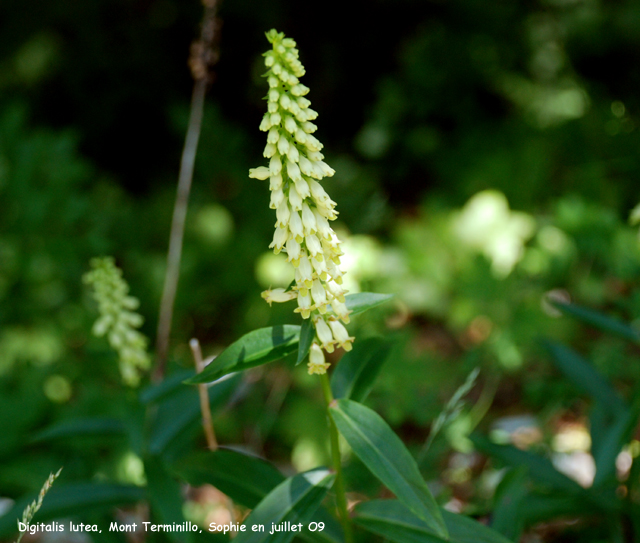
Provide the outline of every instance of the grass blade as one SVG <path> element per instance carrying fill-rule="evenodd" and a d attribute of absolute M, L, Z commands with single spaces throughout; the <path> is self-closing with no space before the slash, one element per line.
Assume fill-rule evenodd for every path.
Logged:
<path fill-rule="evenodd" d="M 554 300 L 548 300 L 562 312 L 581 321 L 605 332 L 608 332 L 640 345 L 640 332 L 628 325 L 620 321 L 611 318 L 598 312 L 570 303 L 565 303 Z"/>

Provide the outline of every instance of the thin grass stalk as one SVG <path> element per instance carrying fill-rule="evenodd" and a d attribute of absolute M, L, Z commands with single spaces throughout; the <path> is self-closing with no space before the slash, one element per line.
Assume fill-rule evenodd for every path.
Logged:
<path fill-rule="evenodd" d="M 154 381 L 161 381 L 164 376 L 169 348 L 173 313 L 179 278 L 184 231 L 196 155 L 203 117 L 204 101 L 208 83 L 212 80 L 210 68 L 218 60 L 213 48 L 216 33 L 216 0 L 203 0 L 205 11 L 203 19 L 200 39 L 192 44 L 189 64 L 195 81 L 192 96 L 189 122 L 181 160 L 176 199 L 174 207 L 167 259 L 167 266 L 160 308 L 156 344 L 156 366 L 154 374 Z"/>

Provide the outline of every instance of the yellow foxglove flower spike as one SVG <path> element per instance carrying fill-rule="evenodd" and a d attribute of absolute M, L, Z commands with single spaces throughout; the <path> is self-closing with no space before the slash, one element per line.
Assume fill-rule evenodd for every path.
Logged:
<path fill-rule="evenodd" d="M 343 272 L 339 268 L 341 255 L 340 242 L 329 223 L 337 217 L 335 205 L 319 182 L 325 177 L 334 176 L 334 170 L 323 161 L 322 144 L 313 134 L 318 127 L 312 122 L 319 115 L 309 107 L 311 103 L 305 96 L 310 90 L 298 81 L 305 74 L 295 41 L 272 29 L 266 35 L 273 48 L 264 54 L 267 71 L 265 75 L 269 88 L 267 95 L 268 111 L 262 119 L 260 130 L 267 133 L 267 143 L 263 154 L 269 165 L 251 169 L 248 176 L 260 180 L 268 180 L 271 193 L 270 207 L 276 210 L 277 223 L 271 247 L 277 255 L 281 251 L 287 253 L 287 260 L 295 267 L 295 285 L 290 290 L 280 289 L 267 290 L 261 295 L 269 304 L 297 299 L 298 307 L 295 311 L 305 319 L 311 319 L 316 331 L 316 339 L 311 346 L 308 369 L 309 373 L 325 374 L 329 364 L 325 362 L 323 351 L 332 352 L 336 344 L 350 351 L 353 339 L 337 318 L 348 324 L 350 312 L 344 303 L 346 291 L 341 288 Z"/>
<path fill-rule="evenodd" d="M 147 352 L 147 338 L 136 329 L 142 325 L 143 319 L 139 314 L 133 311 L 139 307 L 138 299 L 128 295 L 129 287 L 122 275 L 122 271 L 115 266 L 114 259 L 110 257 L 92 259 L 90 263 L 93 270 L 83 276 L 84 282 L 93 286 L 93 298 L 97 301 L 100 316 L 93 326 L 93 333 L 97 336 L 107 335 L 109 343 L 119 354 L 119 365 L 122 378 L 125 383 L 130 386 L 138 386 L 140 379 L 140 373 L 150 368 L 151 360 Z"/>

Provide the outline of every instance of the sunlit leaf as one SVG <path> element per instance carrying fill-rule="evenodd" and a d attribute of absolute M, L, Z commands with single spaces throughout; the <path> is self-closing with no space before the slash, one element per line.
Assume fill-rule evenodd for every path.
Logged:
<path fill-rule="evenodd" d="M 235 502 L 245 507 L 252 509 L 277 486 L 286 479 L 274 466 L 265 460 L 231 449 L 221 447 L 214 452 L 197 452 L 181 459 L 175 466 L 176 473 L 184 480 L 195 487 L 205 484 L 211 484 L 227 495 Z M 339 524 L 324 508 L 319 508 L 312 520 L 325 523 L 325 529 L 321 531 L 303 533 L 302 537 L 308 541 L 328 543 L 339 543 L 343 541 L 342 530 Z"/>
<path fill-rule="evenodd" d="M 327 470 L 319 469 L 304 473 L 288 478 L 274 489 L 260 502 L 243 523 L 248 528 L 233 539 L 237 543 L 288 543 L 301 532 L 291 530 L 290 527 L 302 523 L 304 528 L 316 512 L 334 481 L 336 475 L 330 474 Z M 284 526 L 288 530 L 270 533 L 272 526 Z M 262 525 L 266 528 L 264 532 L 252 531 L 253 525 Z"/>
<path fill-rule="evenodd" d="M 185 381 L 188 384 L 194 384 L 211 382 L 229 373 L 238 372 L 282 358 L 297 350 L 301 327 L 292 325 L 278 325 L 251 331 L 232 344 L 212 361 L 201 373 Z"/>
<path fill-rule="evenodd" d="M 446 539 L 447 531 L 439 509 L 433 497 L 419 471 L 415 461 L 400 439 L 380 416 L 372 410 L 354 401 L 343 399 L 337 401 L 330 409 L 331 415 L 340 433 L 345 439 L 358 457 L 385 486 L 416 515 L 420 518 L 437 534 Z"/>

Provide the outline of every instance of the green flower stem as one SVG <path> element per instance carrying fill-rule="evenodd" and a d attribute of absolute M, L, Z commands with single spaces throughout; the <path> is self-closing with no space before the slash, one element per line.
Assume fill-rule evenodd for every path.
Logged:
<path fill-rule="evenodd" d="M 332 459 L 336 474 L 335 487 L 337 504 L 344 531 L 346 543 L 353 543 L 353 538 L 351 524 L 348 511 L 344 480 L 341 465 L 341 458 L 339 446 L 339 436 L 337 428 L 329 412 L 329 407 L 334 400 L 331 389 L 328 375 L 325 373 L 320 375 L 322 386 L 327 408 L 327 416 L 329 425 Z"/>

